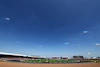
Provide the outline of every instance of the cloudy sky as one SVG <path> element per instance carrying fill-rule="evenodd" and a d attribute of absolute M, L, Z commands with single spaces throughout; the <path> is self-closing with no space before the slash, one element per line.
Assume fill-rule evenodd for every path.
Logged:
<path fill-rule="evenodd" d="M 16 53 L 20 54 L 31 55 L 37 55 L 49 57 L 54 56 L 67 56 L 71 57 L 74 55 L 82 55 L 85 57 L 100 56 L 100 13 L 100 0 L 0 0 L 0 52 Z"/>

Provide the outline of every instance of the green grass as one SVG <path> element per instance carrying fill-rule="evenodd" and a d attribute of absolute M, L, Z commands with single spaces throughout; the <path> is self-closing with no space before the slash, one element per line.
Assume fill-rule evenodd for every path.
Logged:
<path fill-rule="evenodd" d="M 82 60 L 83 61 L 96 61 L 96 63 L 100 63 L 100 60 L 86 60 L 88 59 L 84 60 L 86 59 Z"/>
<path fill-rule="evenodd" d="M 4 60 L 0 60 L 0 62 L 4 62 Z"/>
<path fill-rule="evenodd" d="M 31 62 L 46 62 L 46 60 L 26 60 L 24 61 Z"/>
<path fill-rule="evenodd" d="M 27 62 L 31 62 L 40 63 L 38 62 L 43 63 L 45 63 L 47 61 L 50 63 L 66 63 L 71 62 L 75 62 L 77 60 L 24 60 Z M 100 60 L 81 60 L 84 61 L 96 61 L 96 63 L 100 63 Z"/>
<path fill-rule="evenodd" d="M 74 60 L 25 60 L 28 62 L 36 62 L 36 63 L 40 62 L 45 63 L 47 61 L 50 63 L 63 63 L 72 62 Z"/>
<path fill-rule="evenodd" d="M 96 60 L 96 63 L 100 63 L 100 60 Z"/>

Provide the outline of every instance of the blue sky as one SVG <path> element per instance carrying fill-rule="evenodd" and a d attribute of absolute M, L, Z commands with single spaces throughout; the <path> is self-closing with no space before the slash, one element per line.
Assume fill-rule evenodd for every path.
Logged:
<path fill-rule="evenodd" d="M 100 13 L 100 0 L 0 0 L 0 52 L 16 53 L 20 54 L 31 55 L 36 55 L 48 57 L 57 56 L 67 56 L 71 57 L 74 55 L 82 55 L 85 57 L 100 56 Z"/>

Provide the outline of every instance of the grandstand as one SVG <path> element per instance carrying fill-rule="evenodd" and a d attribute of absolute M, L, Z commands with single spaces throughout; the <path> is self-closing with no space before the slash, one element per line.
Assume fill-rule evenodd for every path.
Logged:
<path fill-rule="evenodd" d="M 16 59 L 14 60 L 19 59 L 46 59 L 44 57 L 34 56 L 30 56 L 19 54 L 8 53 L 0 52 L 0 59 L 9 59 L 7 60 L 12 59 Z"/>
<path fill-rule="evenodd" d="M 84 59 L 84 57 L 82 56 L 73 56 L 73 59 Z"/>

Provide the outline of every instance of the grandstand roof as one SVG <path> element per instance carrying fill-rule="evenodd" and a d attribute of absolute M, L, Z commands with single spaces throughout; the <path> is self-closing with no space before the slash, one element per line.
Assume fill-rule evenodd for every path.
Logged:
<path fill-rule="evenodd" d="M 18 54 L 8 53 L 0 52 L 0 54 L 5 55 L 9 55 L 20 56 L 28 56 L 26 55 Z"/>

